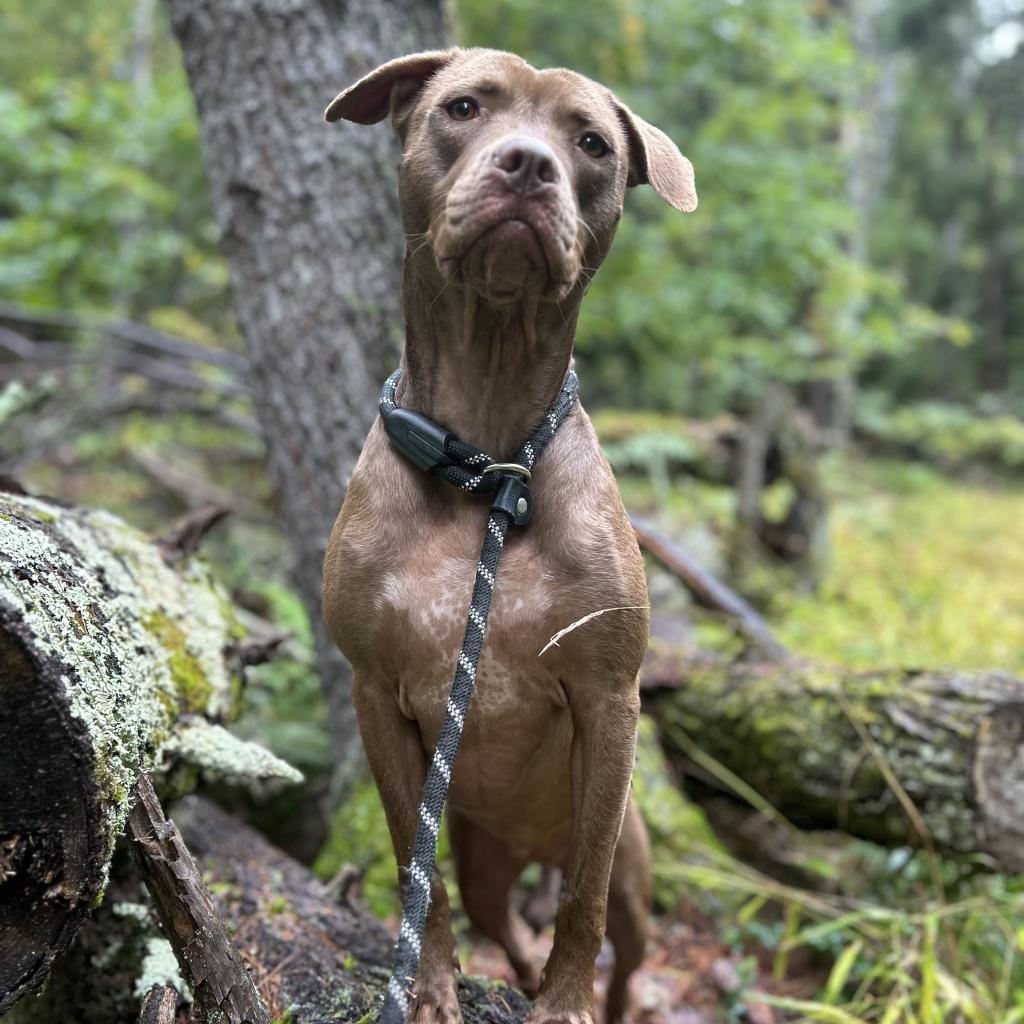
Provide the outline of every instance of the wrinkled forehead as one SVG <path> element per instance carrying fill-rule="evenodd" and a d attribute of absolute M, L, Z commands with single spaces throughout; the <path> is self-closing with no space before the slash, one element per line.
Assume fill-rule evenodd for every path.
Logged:
<path fill-rule="evenodd" d="M 500 51 L 484 50 L 466 50 L 431 78 L 423 98 L 430 105 L 448 102 L 466 93 L 485 103 L 491 99 L 498 105 L 560 121 L 577 121 L 581 127 L 600 127 L 612 134 L 620 133 L 619 119 L 609 91 L 598 83 L 572 70 L 561 68 L 538 70 L 517 55 Z"/>

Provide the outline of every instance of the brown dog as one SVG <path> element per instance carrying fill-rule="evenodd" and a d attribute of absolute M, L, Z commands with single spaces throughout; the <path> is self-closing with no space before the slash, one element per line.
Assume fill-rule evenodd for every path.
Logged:
<path fill-rule="evenodd" d="M 646 580 L 637 543 L 589 419 L 577 408 L 547 446 L 533 478 L 536 514 L 529 528 L 509 532 L 495 590 L 488 633 L 449 797 L 449 825 L 463 905 L 474 926 L 503 946 L 525 986 L 538 989 L 529 1024 L 591 1024 L 594 966 L 606 928 L 617 958 L 606 1013 L 613 1023 L 625 1015 L 628 977 L 642 959 L 648 920 L 649 858 L 645 829 L 629 793 L 639 701 L 636 677 L 648 635 Z M 399 192 L 408 244 L 404 281 L 406 347 L 398 403 L 429 417 L 499 460 L 513 457 L 556 397 L 570 364 L 579 302 L 611 244 L 628 185 L 647 183 L 680 211 L 696 207 L 692 167 L 665 135 L 636 117 L 605 88 L 569 70 L 537 70 L 507 52 L 457 49 L 413 55 L 386 63 L 334 99 L 326 117 L 370 124 L 390 116 L 403 144 Z M 463 631 L 489 503 L 418 470 L 391 447 L 378 420 L 371 429 L 330 539 L 324 571 L 324 615 L 333 637 L 354 668 L 353 697 L 366 752 L 379 788 L 399 864 L 408 862 L 427 765 L 438 736 Z M 458 1022 L 453 945 L 445 887 L 436 874 L 412 1021 Z M 531 961 L 528 926 L 509 906 L 509 890 L 530 861 L 561 867 L 565 878 L 551 954 L 540 980 Z M 600 609 L 617 609 L 588 621 L 538 656 L 555 632 Z"/>

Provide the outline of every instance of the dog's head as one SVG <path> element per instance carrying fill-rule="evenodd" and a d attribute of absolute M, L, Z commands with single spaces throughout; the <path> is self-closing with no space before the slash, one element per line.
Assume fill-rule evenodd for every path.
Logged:
<path fill-rule="evenodd" d="M 338 95 L 326 110 L 326 119 L 372 124 L 390 115 L 404 147 L 399 183 L 410 255 L 448 281 L 473 289 L 496 303 L 522 299 L 528 292 L 559 300 L 585 284 L 608 252 L 621 213 L 627 187 L 647 183 L 675 208 L 688 213 L 698 205 L 692 165 L 665 135 L 632 113 L 606 87 L 566 69 L 537 70 L 513 54 L 483 49 L 453 49 L 409 55 L 386 63 Z"/>

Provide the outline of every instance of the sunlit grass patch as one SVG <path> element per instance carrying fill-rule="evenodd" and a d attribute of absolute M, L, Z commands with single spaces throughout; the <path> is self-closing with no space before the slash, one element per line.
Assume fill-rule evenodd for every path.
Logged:
<path fill-rule="evenodd" d="M 966 668 L 998 667 L 1013 672 L 1024 672 L 1024 604 L 1021 600 L 1021 581 L 1024 577 L 1024 486 L 949 478 L 920 465 L 870 462 L 846 458 L 831 474 L 835 491 L 831 511 L 830 566 L 819 594 L 780 598 L 772 614 L 781 639 L 800 653 L 862 667 L 883 665 Z"/>

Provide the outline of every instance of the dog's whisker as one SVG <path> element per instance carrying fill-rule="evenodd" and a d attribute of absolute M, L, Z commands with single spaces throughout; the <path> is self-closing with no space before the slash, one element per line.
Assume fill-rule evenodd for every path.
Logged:
<path fill-rule="evenodd" d="M 582 216 L 577 215 L 577 224 L 585 229 L 593 239 L 595 243 L 600 244 L 596 234 L 590 226 L 586 222 Z"/>

